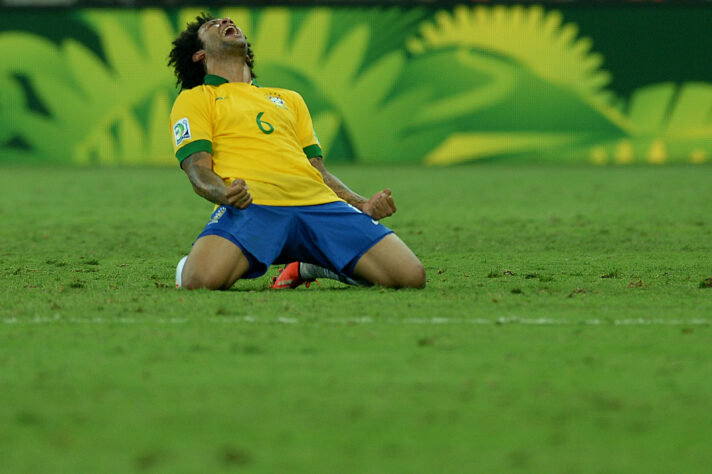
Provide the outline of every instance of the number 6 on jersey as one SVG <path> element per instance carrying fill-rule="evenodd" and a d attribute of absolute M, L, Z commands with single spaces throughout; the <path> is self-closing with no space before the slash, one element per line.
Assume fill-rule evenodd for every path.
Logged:
<path fill-rule="evenodd" d="M 263 133 L 267 134 L 271 134 L 274 130 L 274 128 L 269 122 L 263 121 L 261 119 L 264 113 L 265 112 L 261 112 L 257 115 L 256 120 L 256 122 L 259 128 Z M 263 127 L 266 125 L 268 128 Z"/>

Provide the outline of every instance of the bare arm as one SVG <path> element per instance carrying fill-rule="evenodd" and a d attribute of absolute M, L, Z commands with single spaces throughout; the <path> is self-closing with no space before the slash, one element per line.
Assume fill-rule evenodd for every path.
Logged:
<path fill-rule="evenodd" d="M 243 209 L 251 204 L 252 198 L 248 190 L 248 186 L 243 179 L 236 179 L 227 187 L 223 181 L 212 169 L 212 154 L 202 151 L 190 155 L 181 162 L 181 167 L 187 175 L 196 193 L 209 201 L 219 205 L 228 205 Z"/>
<path fill-rule="evenodd" d="M 335 192 L 337 196 L 358 209 L 376 219 L 381 219 L 389 216 L 396 212 L 396 207 L 389 188 L 376 193 L 370 200 L 352 191 L 338 178 L 325 169 L 322 157 L 309 158 L 310 163 L 320 172 L 324 180 L 325 184 Z"/>
<path fill-rule="evenodd" d="M 337 195 L 337 196 L 358 209 L 369 200 L 351 190 L 335 176 L 325 169 L 322 157 L 315 157 L 313 158 L 309 158 L 310 163 L 320 172 L 326 185 L 330 187 Z"/>

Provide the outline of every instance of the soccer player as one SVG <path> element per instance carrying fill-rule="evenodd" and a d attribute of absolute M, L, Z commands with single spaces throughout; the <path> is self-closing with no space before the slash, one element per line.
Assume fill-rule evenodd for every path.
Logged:
<path fill-rule="evenodd" d="M 203 14 L 190 23 L 174 42 L 169 61 L 183 90 L 174 103 L 170 118 L 176 155 L 195 192 L 218 206 L 186 257 L 179 262 L 176 275 L 177 285 L 183 288 L 228 289 L 240 278 L 255 278 L 264 274 L 270 265 L 293 262 L 281 273 L 274 287 L 294 287 L 319 277 L 334 278 L 353 284 L 421 288 L 425 286 L 425 270 L 417 257 L 394 233 L 378 221 L 396 211 L 390 190 L 386 189 L 367 199 L 353 192 L 324 167 L 321 151 L 306 104 L 298 93 L 283 89 L 256 87 L 252 82 L 252 55 L 244 35 L 230 18 L 215 19 Z"/>

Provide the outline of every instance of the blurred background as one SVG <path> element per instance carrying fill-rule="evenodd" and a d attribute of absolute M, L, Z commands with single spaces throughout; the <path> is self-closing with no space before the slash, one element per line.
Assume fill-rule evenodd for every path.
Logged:
<path fill-rule="evenodd" d="M 0 163 L 31 163 L 175 165 L 167 116 L 179 91 L 166 60 L 173 38 L 201 11 L 232 18 L 245 32 L 255 51 L 255 71 L 260 85 L 295 89 L 305 97 L 328 160 L 339 162 L 445 165 L 486 160 L 610 164 L 706 163 L 712 158 L 712 34 L 712 3 L 704 1 L 550 1 L 535 4 L 514 2 L 363 1 L 210 3 L 209 7 L 176 0 L 150 1 L 1 0 L 0 17 Z"/>

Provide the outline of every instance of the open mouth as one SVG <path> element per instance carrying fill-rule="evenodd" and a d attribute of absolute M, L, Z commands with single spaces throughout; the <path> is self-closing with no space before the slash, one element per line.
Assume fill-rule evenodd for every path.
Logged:
<path fill-rule="evenodd" d="M 223 36 L 226 37 L 235 37 L 239 36 L 239 31 L 235 26 L 229 25 L 223 31 Z"/>

